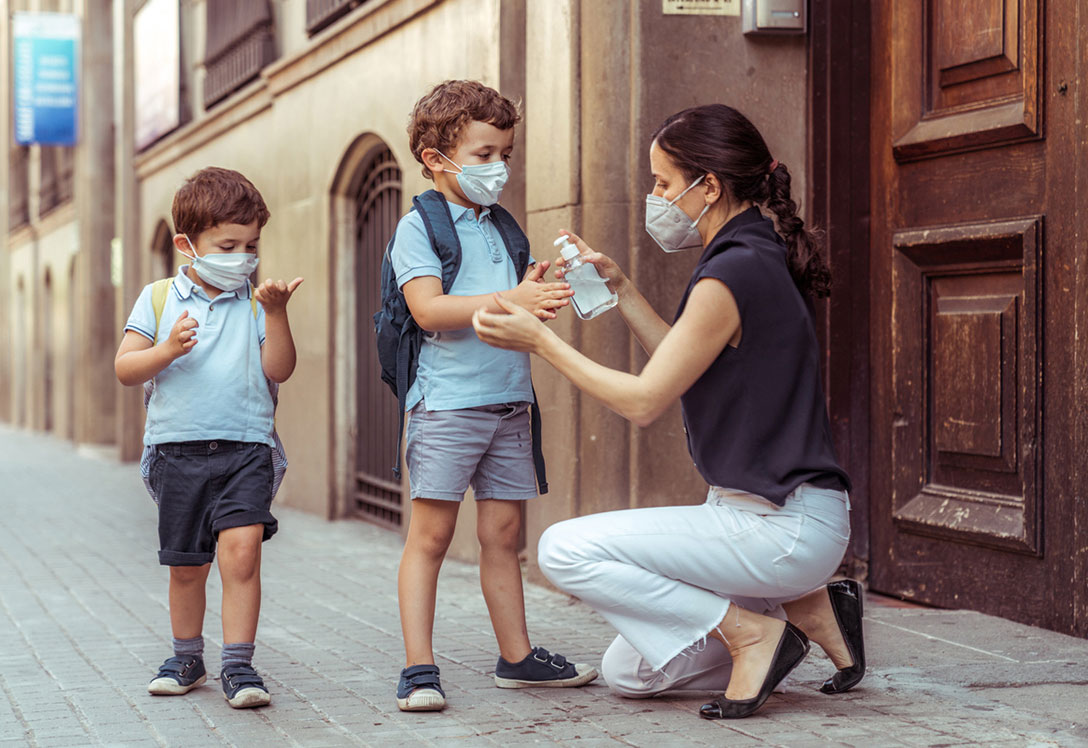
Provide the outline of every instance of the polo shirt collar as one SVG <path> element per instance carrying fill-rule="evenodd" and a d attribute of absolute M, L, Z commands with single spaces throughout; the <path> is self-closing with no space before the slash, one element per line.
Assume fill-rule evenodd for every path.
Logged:
<path fill-rule="evenodd" d="M 462 219 L 475 221 L 474 209 L 466 207 L 447 201 L 450 212 L 454 223 Z M 485 216 L 489 216 L 491 211 L 489 207 L 481 207 L 479 218 L 482 220 Z"/>
<path fill-rule="evenodd" d="M 189 298 L 198 287 L 188 276 L 187 271 L 190 265 L 186 264 L 180 267 L 177 275 L 174 280 L 173 288 L 179 299 L 183 300 Z M 251 283 L 247 280 L 243 287 L 232 291 L 222 291 L 217 298 L 228 297 L 232 295 L 238 298 L 250 299 L 252 292 L 252 288 Z"/>

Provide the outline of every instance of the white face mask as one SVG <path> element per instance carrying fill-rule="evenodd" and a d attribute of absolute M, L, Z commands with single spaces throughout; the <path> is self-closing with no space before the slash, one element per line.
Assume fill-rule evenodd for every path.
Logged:
<path fill-rule="evenodd" d="M 199 257 L 187 235 L 186 240 L 193 252 L 192 256 L 177 250 L 192 261 L 192 267 L 200 278 L 210 285 L 224 291 L 232 291 L 243 286 L 249 277 L 255 270 L 259 261 L 254 253 L 210 253 Z"/>
<path fill-rule="evenodd" d="M 676 204 L 681 197 L 703 180 L 702 175 L 670 202 L 663 197 L 650 194 L 646 197 L 645 229 L 649 234 L 665 252 L 676 252 L 681 250 L 702 247 L 702 238 L 696 227 L 709 208 L 709 203 L 694 221 Z"/>
<path fill-rule="evenodd" d="M 509 170 L 505 162 L 499 161 L 482 164 L 458 165 L 446 156 L 436 149 L 440 155 L 460 170 L 457 174 L 457 180 L 466 197 L 472 202 L 485 207 L 496 204 L 509 177 Z"/>

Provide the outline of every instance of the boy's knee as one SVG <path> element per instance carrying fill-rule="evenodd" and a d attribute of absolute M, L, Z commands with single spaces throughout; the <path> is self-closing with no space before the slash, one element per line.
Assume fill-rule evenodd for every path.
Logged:
<path fill-rule="evenodd" d="M 406 544 L 406 550 L 410 550 L 428 557 L 435 558 L 443 558 L 452 541 L 454 533 L 454 527 L 433 527 L 413 529 Z"/>
<path fill-rule="evenodd" d="M 263 526 L 248 526 L 237 528 L 231 528 L 221 531 L 219 535 L 217 552 L 220 568 L 235 576 L 249 577 L 256 573 L 259 567 L 259 553 L 263 537 Z"/>
<path fill-rule="evenodd" d="M 517 550 L 518 543 L 520 539 L 521 529 L 520 513 L 510 517 L 498 518 L 489 518 L 477 524 L 477 538 L 483 548 L 497 548 Z"/>

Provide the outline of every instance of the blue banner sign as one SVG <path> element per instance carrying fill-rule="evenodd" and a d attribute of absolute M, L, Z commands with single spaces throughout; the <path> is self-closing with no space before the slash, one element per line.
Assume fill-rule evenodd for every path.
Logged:
<path fill-rule="evenodd" d="M 78 44 L 80 36 L 80 18 L 71 14 L 36 12 L 17 12 L 13 14 L 14 92 L 14 127 L 16 141 L 21 144 L 75 145 L 77 140 Z"/>

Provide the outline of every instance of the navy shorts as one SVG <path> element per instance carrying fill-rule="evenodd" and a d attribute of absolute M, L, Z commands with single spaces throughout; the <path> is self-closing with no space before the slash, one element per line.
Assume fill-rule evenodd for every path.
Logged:
<path fill-rule="evenodd" d="M 273 471 L 271 448 L 266 444 L 218 440 L 158 444 L 149 467 L 149 480 L 159 499 L 159 564 L 171 566 L 200 566 L 213 561 L 218 533 L 225 529 L 260 524 L 264 525 L 263 540 L 271 538 L 277 530 L 277 521 L 269 510 L 272 501 Z"/>

